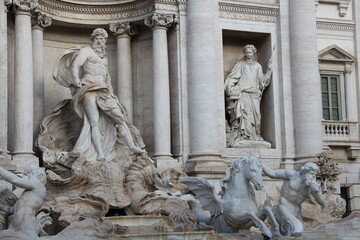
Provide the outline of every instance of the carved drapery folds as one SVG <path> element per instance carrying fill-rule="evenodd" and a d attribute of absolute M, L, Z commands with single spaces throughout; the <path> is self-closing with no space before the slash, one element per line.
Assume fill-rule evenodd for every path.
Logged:
<path fill-rule="evenodd" d="M 35 0 L 13 0 L 13 2 L 14 10 L 19 11 L 26 12 L 30 12 L 35 10 L 38 6 L 38 2 Z"/>
<path fill-rule="evenodd" d="M 174 15 L 168 15 L 164 14 L 154 13 L 154 14 L 150 16 L 144 20 L 145 25 L 153 29 L 162 28 L 170 29 L 174 27 L 176 25 L 177 21 Z"/>
<path fill-rule="evenodd" d="M 33 14 L 32 13 L 32 17 L 31 22 L 33 27 L 39 26 L 42 30 L 43 29 L 50 26 L 52 23 L 52 18 L 48 17 L 46 14 L 42 14 L 42 13 L 38 11 Z"/>
<path fill-rule="evenodd" d="M 128 22 L 117 22 L 119 23 L 114 23 L 109 25 L 109 30 L 114 34 L 116 38 L 123 37 L 131 38 L 131 37 L 136 35 L 139 33 L 137 28 L 133 25 Z"/>

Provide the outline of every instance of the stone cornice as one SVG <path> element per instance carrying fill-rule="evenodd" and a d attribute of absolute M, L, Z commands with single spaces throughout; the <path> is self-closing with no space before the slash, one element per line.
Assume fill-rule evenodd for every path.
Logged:
<path fill-rule="evenodd" d="M 53 18 L 59 21 L 83 24 L 104 24 L 115 23 L 120 20 L 129 21 L 134 21 L 143 19 L 153 12 L 155 9 L 153 0 L 146 0 L 130 1 L 123 3 L 117 3 L 107 4 L 97 5 L 94 3 L 93 5 L 68 2 L 56 0 L 39 0 L 39 5 L 38 9 Z"/>
<path fill-rule="evenodd" d="M 109 29 L 117 38 L 121 37 L 125 37 L 130 38 L 135 35 L 138 34 L 138 30 L 128 22 L 120 22 L 116 23 L 112 23 L 109 25 Z"/>
<path fill-rule="evenodd" d="M 45 14 L 43 14 L 40 12 L 36 11 L 36 12 L 32 14 L 32 20 L 31 18 L 32 23 L 32 27 L 37 26 L 43 29 L 51 25 L 52 23 L 52 19 Z"/>
<path fill-rule="evenodd" d="M 325 20 L 319 20 L 318 18 L 317 23 L 317 29 L 321 30 L 325 30 L 342 31 L 354 31 L 355 29 L 355 22 L 344 22 Z"/>
<path fill-rule="evenodd" d="M 279 13 L 279 7 L 275 5 L 265 6 L 241 4 L 230 3 L 220 2 L 219 5 L 220 17 L 225 18 L 245 20 L 255 21 L 268 22 L 277 22 L 277 17 Z"/>
<path fill-rule="evenodd" d="M 186 11 L 187 7 L 186 0 L 136 0 L 121 1 L 117 0 L 99 1 L 85 1 L 79 0 L 75 1 L 65 0 L 38 0 L 39 4 L 38 10 L 58 21 L 65 22 L 83 24 L 105 24 L 121 22 L 131 22 L 145 19 L 154 12 L 178 15 L 180 11 Z M 237 3 L 239 2 L 228 0 L 221 0 L 219 3 L 219 14 L 221 18 L 266 22 L 276 22 L 279 12 L 279 5 L 273 4 Z"/>

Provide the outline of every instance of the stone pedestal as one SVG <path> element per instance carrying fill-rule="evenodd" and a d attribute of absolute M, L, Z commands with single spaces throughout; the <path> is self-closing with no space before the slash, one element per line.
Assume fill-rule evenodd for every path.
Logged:
<path fill-rule="evenodd" d="M 154 157 L 157 161 L 158 168 L 162 165 L 162 162 L 173 161 L 171 151 L 171 133 L 170 100 L 169 68 L 168 57 L 167 31 L 174 23 L 174 17 L 171 15 L 167 15 L 154 13 L 154 14 L 145 20 L 145 24 L 153 29 L 153 81 L 154 86 L 153 90 L 154 102 L 153 106 L 154 108 Z"/>
<path fill-rule="evenodd" d="M 127 119 L 131 122 L 133 122 L 133 95 L 132 80 L 131 41 L 131 37 L 138 33 L 129 23 L 118 23 L 116 24 L 110 24 L 110 31 L 113 32 L 117 39 L 117 77 L 118 75 L 117 84 L 117 95 L 121 104 L 125 106 L 128 114 Z"/>
<path fill-rule="evenodd" d="M 33 58 L 32 43 L 31 20 L 31 13 L 37 6 L 37 2 L 33 0 L 29 1 L 18 1 L 14 2 L 16 10 L 15 23 L 15 64 L 16 68 L 15 75 L 15 105 L 14 109 L 15 115 L 14 123 L 15 127 L 14 136 L 14 150 L 13 155 L 14 164 L 21 165 L 33 164 L 38 165 L 37 159 L 34 155 L 33 148 L 33 114 L 34 110 L 33 99 Z"/>

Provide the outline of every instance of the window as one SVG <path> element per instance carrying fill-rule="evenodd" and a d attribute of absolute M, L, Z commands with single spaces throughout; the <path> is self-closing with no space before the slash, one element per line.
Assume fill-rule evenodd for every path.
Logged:
<path fill-rule="evenodd" d="M 340 76 L 338 75 L 328 75 L 322 74 L 321 77 L 322 98 L 323 114 L 323 119 L 326 120 L 342 120 L 341 98 L 340 83 Z"/>

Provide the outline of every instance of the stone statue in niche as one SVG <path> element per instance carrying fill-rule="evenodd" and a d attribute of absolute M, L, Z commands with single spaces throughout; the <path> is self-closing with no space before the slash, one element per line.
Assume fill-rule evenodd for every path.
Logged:
<path fill-rule="evenodd" d="M 278 179 L 285 179 L 281 189 L 281 195 L 278 204 L 273 209 L 275 217 L 280 226 L 280 231 L 282 235 L 297 235 L 304 231 L 301 213 L 301 205 L 310 194 L 312 195 L 317 203 L 324 207 L 325 205 L 325 199 L 322 193 L 320 184 L 317 182 L 316 177 L 319 167 L 314 163 L 306 163 L 301 167 L 300 171 L 290 170 L 292 169 L 282 170 L 274 170 L 264 165 L 262 167 L 265 174 L 271 178 Z"/>
<path fill-rule="evenodd" d="M 98 28 L 93 31 L 91 37 L 92 45 L 84 47 L 71 49 L 60 58 L 54 70 L 53 77 L 60 85 L 70 88 L 73 96 L 72 103 L 75 111 L 83 121 L 82 129 L 79 137 L 74 147 L 73 152 L 81 153 L 86 155 L 87 159 L 93 159 L 96 153 L 96 160 L 101 160 L 110 159 L 116 142 L 116 134 L 119 134 L 133 153 L 138 154 L 146 152 L 135 145 L 128 126 L 125 119 L 126 111 L 124 107 L 120 104 L 117 98 L 114 94 L 108 69 L 108 61 L 106 55 L 106 43 L 108 35 L 104 29 Z M 111 127 L 113 131 L 106 131 Z"/>
<path fill-rule="evenodd" d="M 226 109 L 228 116 L 227 132 L 228 146 L 231 147 L 243 147 L 247 140 L 259 141 L 263 141 L 260 130 L 261 124 L 260 103 L 264 89 L 270 84 L 272 72 L 272 68 L 271 59 L 269 60 L 267 73 L 263 74 L 262 66 L 256 61 L 253 58 L 257 50 L 253 45 L 246 45 L 243 49 L 245 56 L 237 62 L 231 71 L 225 82 L 226 103 Z"/>
<path fill-rule="evenodd" d="M 20 177 L 0 167 L 0 178 L 24 190 L 20 197 L 18 198 L 8 189 L 2 189 L 0 199 L 0 210 L 12 216 L 10 218 L 9 229 L 20 231 L 33 238 L 38 238 L 42 225 L 39 221 L 40 218 L 36 216 L 44 201 L 46 194 L 46 190 L 45 186 L 46 180 L 46 176 L 44 170 L 33 166 L 27 166 L 24 171 L 25 173 L 25 177 Z"/>

